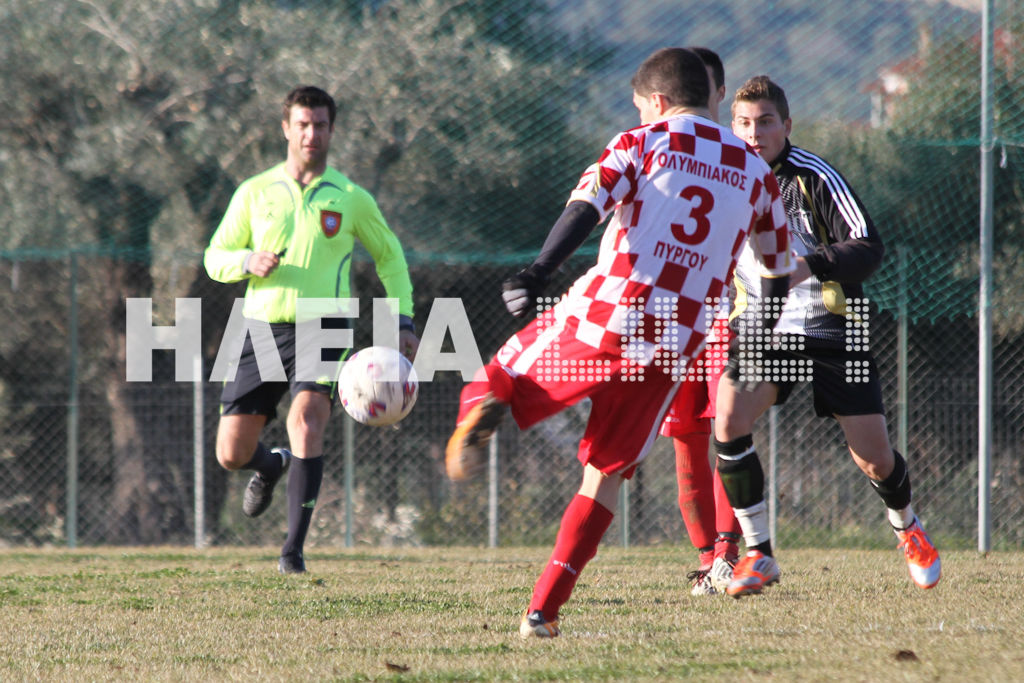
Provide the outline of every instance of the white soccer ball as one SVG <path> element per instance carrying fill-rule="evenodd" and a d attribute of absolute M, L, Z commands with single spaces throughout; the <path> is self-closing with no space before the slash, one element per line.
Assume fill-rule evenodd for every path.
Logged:
<path fill-rule="evenodd" d="M 410 361 L 395 349 L 382 346 L 372 346 L 361 349 L 346 360 L 340 373 L 338 387 L 340 400 L 346 412 L 358 422 L 371 426 L 384 426 L 394 424 L 406 417 L 412 409 L 418 397 L 418 379 Z"/>

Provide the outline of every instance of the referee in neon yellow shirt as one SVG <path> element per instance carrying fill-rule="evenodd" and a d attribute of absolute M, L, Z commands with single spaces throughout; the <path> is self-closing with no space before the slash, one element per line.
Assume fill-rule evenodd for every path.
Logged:
<path fill-rule="evenodd" d="M 212 279 L 228 283 L 248 280 L 243 307 L 244 317 L 269 323 L 289 381 L 264 381 L 260 374 L 251 338 L 247 334 L 235 379 L 224 384 L 216 448 L 218 461 L 227 470 L 254 470 L 244 495 L 243 510 L 250 517 L 260 516 L 270 505 L 275 484 L 287 470 L 288 534 L 281 552 L 278 569 L 285 574 L 306 572 L 302 549 L 323 476 L 323 437 L 334 399 L 336 377 L 311 382 L 296 380 L 296 309 L 298 298 L 348 299 L 351 259 L 355 238 L 369 251 L 388 297 L 399 301 L 399 347 L 411 360 L 419 344 L 413 326 L 412 286 L 401 244 L 383 218 L 372 195 L 326 164 L 336 111 L 334 99 L 319 87 L 301 86 L 288 93 L 283 106 L 282 127 L 287 143 L 286 161 L 241 183 L 206 251 L 203 263 Z M 287 389 L 292 398 L 286 424 L 291 448 L 268 448 L 259 440 L 262 429 L 276 414 L 276 406 Z M 346 349 L 323 349 L 320 361 L 341 361 Z M 340 318 L 325 318 L 323 327 L 348 321 Z"/>

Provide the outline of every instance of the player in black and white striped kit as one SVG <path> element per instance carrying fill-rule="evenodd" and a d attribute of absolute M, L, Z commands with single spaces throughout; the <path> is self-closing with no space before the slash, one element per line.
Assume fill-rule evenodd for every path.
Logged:
<path fill-rule="evenodd" d="M 764 75 L 748 80 L 735 94 L 732 106 L 732 131 L 754 148 L 771 165 L 781 190 L 797 267 L 790 279 L 790 290 L 769 344 L 748 339 L 730 347 L 729 363 L 718 388 L 715 433 L 717 468 L 742 529 L 748 553 L 737 566 L 726 592 L 735 597 L 759 592 L 780 577 L 772 552 L 764 490 L 764 476 L 751 436 L 754 421 L 772 405 L 784 403 L 799 380 L 812 382 L 816 414 L 835 418 L 843 430 L 851 455 L 887 507 L 888 519 L 898 537 L 913 581 L 924 589 L 936 585 L 942 573 L 938 554 L 911 507 L 911 487 L 905 459 L 889 443 L 878 371 L 867 344 L 868 310 L 861 284 L 879 267 L 884 245 L 863 205 L 841 174 L 821 158 L 788 142 L 791 124 L 785 91 Z M 736 296 L 731 323 L 740 330 L 757 328 L 757 317 L 769 302 L 760 301 L 757 264 L 743 253 L 735 271 Z"/>

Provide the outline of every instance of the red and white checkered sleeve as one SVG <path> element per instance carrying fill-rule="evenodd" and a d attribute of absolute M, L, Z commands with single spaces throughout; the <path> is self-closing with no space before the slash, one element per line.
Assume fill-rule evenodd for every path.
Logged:
<path fill-rule="evenodd" d="M 617 204 L 627 202 L 636 191 L 636 183 L 638 160 L 638 154 L 642 141 L 629 130 L 616 136 L 606 147 L 598 161 L 587 168 L 582 175 L 576 187 L 571 193 L 568 201 L 585 201 L 597 208 L 602 222 Z"/>
<path fill-rule="evenodd" d="M 789 236 L 786 216 L 778 184 L 773 174 L 769 171 L 764 177 L 762 183 L 757 183 L 751 199 L 755 209 L 755 219 L 749 240 L 762 265 L 762 277 L 779 277 L 793 272 L 796 266 L 789 244 Z"/>

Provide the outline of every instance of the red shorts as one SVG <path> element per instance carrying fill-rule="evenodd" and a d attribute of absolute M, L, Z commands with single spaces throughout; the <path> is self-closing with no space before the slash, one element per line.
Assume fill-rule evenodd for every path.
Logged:
<path fill-rule="evenodd" d="M 728 344 L 732 333 L 725 318 L 716 318 L 713 324 L 713 332 L 707 345 L 691 366 L 680 386 L 659 430 L 659 434 L 668 437 L 679 437 L 695 433 L 710 434 L 710 419 L 715 417 L 716 395 L 721 374 L 727 360 Z"/>
<path fill-rule="evenodd" d="M 508 340 L 485 368 L 491 388 L 496 397 L 509 403 L 513 417 L 521 429 L 525 429 L 588 397 L 593 404 L 577 456 L 582 465 L 590 464 L 606 474 L 617 473 L 629 479 L 637 464 L 645 458 L 656 438 L 658 428 L 678 386 L 667 373 L 653 367 L 643 367 L 621 356 L 594 348 L 576 339 L 576 318 L 559 323 L 549 310 Z"/>

